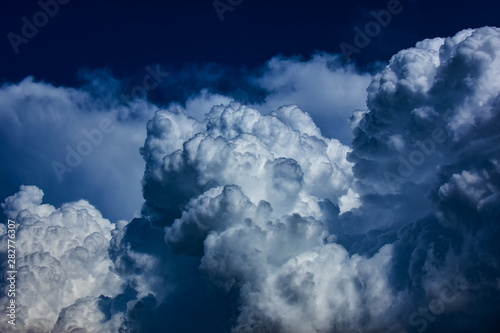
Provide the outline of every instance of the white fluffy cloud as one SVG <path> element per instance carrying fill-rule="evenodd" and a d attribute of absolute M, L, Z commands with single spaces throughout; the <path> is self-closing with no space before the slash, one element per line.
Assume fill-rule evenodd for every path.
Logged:
<path fill-rule="evenodd" d="M 349 149 L 337 140 L 324 138 L 308 114 L 293 106 L 283 107 L 267 116 L 262 116 L 257 110 L 233 103 L 228 106 L 215 106 L 206 116 L 205 124 L 197 122 L 179 112 L 159 111 L 148 124 L 148 137 L 142 152 L 147 164 L 144 182 L 145 208 L 150 216 L 160 212 L 160 219 L 166 219 L 179 215 L 179 205 L 196 194 L 216 185 L 238 184 L 254 203 L 264 199 L 272 205 L 277 214 L 303 212 L 308 215 L 319 216 L 318 200 L 325 200 L 338 205 L 342 196 L 347 196 L 352 180 L 351 165 L 345 160 Z M 348 204 L 356 204 L 344 200 L 342 208 L 349 209 Z"/>
<path fill-rule="evenodd" d="M 498 145 L 498 102 L 500 87 L 496 74 L 500 66 L 498 29 L 493 28 L 463 31 L 451 38 L 438 38 L 417 43 L 415 48 L 404 50 L 393 56 L 389 64 L 381 73 L 377 74 L 368 89 L 368 104 L 370 112 L 366 113 L 354 131 L 356 136 L 353 142 L 353 152 L 348 159 L 355 163 L 354 172 L 359 184 L 357 191 L 368 196 L 375 193 L 381 196 L 397 196 L 402 201 L 387 208 L 398 213 L 387 212 L 381 216 L 377 215 L 368 228 L 395 223 L 404 223 L 410 218 L 423 217 L 433 210 L 432 198 L 428 196 L 435 185 L 450 173 L 460 173 L 471 166 L 470 159 L 488 160 L 494 156 Z M 385 207 L 382 201 L 374 201 L 373 206 Z M 422 200 L 411 200 L 416 197 Z"/>
<path fill-rule="evenodd" d="M 233 102 L 227 106 L 215 106 L 206 116 L 205 123 L 201 124 L 178 113 L 158 111 L 148 125 L 148 138 L 142 152 L 147 164 L 144 181 L 146 202 L 143 213 L 155 226 L 165 226 L 165 241 L 175 253 L 201 257 L 201 269 L 217 285 L 227 292 L 239 290 L 241 309 L 234 330 L 251 333 L 258 325 L 262 331 L 279 330 L 290 332 L 373 329 L 379 328 L 393 302 L 386 274 L 391 255 L 391 247 L 387 246 L 371 258 L 349 254 L 343 247 L 334 243 L 329 231 L 339 212 L 340 203 L 346 211 L 356 205 L 356 197 L 347 190 L 352 189 L 352 165 L 345 159 L 350 149 L 336 140 L 323 137 L 309 115 L 295 106 L 283 107 L 266 116 L 251 108 Z M 190 198 L 186 205 L 182 201 Z"/>
<path fill-rule="evenodd" d="M 50 205 L 42 204 L 43 192 L 35 186 L 22 186 L 19 192 L 6 200 L 2 206 L 8 217 L 16 222 L 17 228 L 15 241 L 16 251 L 16 329 L 21 332 L 50 332 L 54 327 L 56 331 L 67 332 L 60 327 L 87 329 L 87 332 L 102 332 L 101 323 L 104 318 L 98 307 L 98 297 L 102 295 L 109 297 L 116 296 L 122 289 L 122 279 L 112 271 L 112 263 L 108 255 L 109 243 L 114 226 L 97 211 L 94 207 L 84 200 L 65 204 L 57 209 Z M 7 244 L 7 234 L 3 233 L 0 237 L 1 244 Z M 4 319 L 0 324 L 3 331 L 7 331 L 9 326 Z M 4 308 L 10 299 L 2 296 L 1 303 Z M 87 314 L 83 317 L 80 310 Z"/>

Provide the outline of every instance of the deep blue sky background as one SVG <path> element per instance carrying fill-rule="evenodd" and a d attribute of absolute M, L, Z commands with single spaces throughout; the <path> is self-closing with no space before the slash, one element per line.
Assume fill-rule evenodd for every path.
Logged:
<path fill-rule="evenodd" d="M 224 22 L 220 21 L 210 0 L 198 1 L 153 1 L 123 0 L 119 1 L 73 0 L 61 7 L 58 14 L 26 45 L 21 45 L 19 53 L 15 54 L 6 36 L 8 32 L 20 33 L 22 25 L 21 19 L 24 15 L 31 21 L 32 15 L 40 9 L 36 1 L 31 0 L 3 1 L 0 5 L 0 58 L 2 62 L 0 77 L 2 81 L 16 82 L 29 75 L 57 85 L 80 85 L 77 73 L 80 68 L 93 69 L 107 67 L 117 77 L 128 77 L 148 64 L 158 63 L 181 67 L 194 63 L 215 63 L 226 66 L 251 68 L 260 65 L 277 54 L 288 56 L 300 54 L 307 57 L 316 50 L 332 52 L 340 52 L 339 44 L 343 41 L 352 43 L 355 26 L 363 27 L 370 20 L 369 11 L 387 8 L 387 1 L 334 1 L 330 0 L 286 1 L 245 0 L 231 12 L 226 12 Z M 412 46 L 418 41 L 428 37 L 449 36 L 465 28 L 474 28 L 487 25 L 499 25 L 499 4 L 493 0 L 459 1 L 415 1 L 402 0 L 403 12 L 393 18 L 391 24 L 364 49 L 355 60 L 362 66 L 377 60 L 386 61 L 398 50 Z"/>

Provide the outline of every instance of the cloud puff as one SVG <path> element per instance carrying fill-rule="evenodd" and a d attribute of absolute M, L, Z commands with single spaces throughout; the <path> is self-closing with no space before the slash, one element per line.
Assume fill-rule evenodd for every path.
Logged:
<path fill-rule="evenodd" d="M 22 186 L 20 192 L 6 199 L 2 206 L 8 217 L 16 222 L 17 228 L 15 241 L 16 251 L 16 304 L 17 316 L 16 329 L 25 332 L 34 331 L 38 332 L 63 331 L 61 327 L 87 329 L 87 332 L 101 332 L 101 322 L 105 320 L 98 306 L 98 296 L 115 297 L 122 289 L 122 279 L 112 271 L 112 263 L 108 255 L 109 242 L 114 226 L 85 200 L 64 204 L 58 209 L 46 204 L 42 205 L 43 192 L 35 186 Z M 7 244 L 7 234 L 3 233 L 0 239 L 2 243 Z M 9 299 L 4 296 L 0 301 L 4 307 Z M 2 320 L 2 330 L 6 331 L 8 324 Z M 89 316 L 81 316 L 80 310 L 85 312 Z M 92 330 L 92 325 L 98 328 Z"/>
<path fill-rule="evenodd" d="M 318 331 L 325 332 L 334 330 L 351 331 L 379 329 L 387 310 L 391 307 L 393 299 L 385 273 L 391 257 L 391 247 L 384 248 L 371 259 L 356 255 L 351 257 L 343 247 L 333 243 L 325 244 L 324 239 L 326 235 L 324 227 L 319 221 L 296 214 L 271 221 L 264 219 L 254 218 L 241 225 L 234 225 L 220 233 L 212 232 L 205 241 L 205 250 L 201 266 L 216 284 L 229 292 L 232 288 L 240 290 L 241 311 L 233 331 L 242 332 L 266 331 L 300 332 Z"/>
<path fill-rule="evenodd" d="M 280 213 L 298 211 L 308 206 L 308 215 L 318 208 L 310 208 L 308 203 L 324 199 L 338 205 L 340 198 L 346 195 L 352 181 L 351 166 L 345 159 L 349 148 L 336 140 L 323 137 L 308 115 L 294 106 L 284 107 L 267 116 L 262 116 L 257 110 L 233 103 L 226 107 L 214 107 L 206 116 L 206 124 L 197 122 L 181 113 L 159 111 L 148 124 L 148 137 L 142 152 L 147 164 L 144 181 L 145 212 L 153 222 L 164 226 L 180 215 L 179 206 L 198 193 L 215 186 L 229 184 L 238 184 L 253 201 L 266 200 Z"/>
<path fill-rule="evenodd" d="M 403 223 L 408 216 L 421 217 L 432 211 L 431 200 L 425 199 L 434 185 L 442 180 L 444 170 L 451 176 L 450 172 L 461 172 L 469 167 L 471 156 L 478 156 L 485 160 L 494 156 L 499 134 L 494 125 L 498 120 L 498 81 L 494 75 L 498 70 L 498 33 L 496 27 L 464 31 L 451 38 L 440 38 L 418 42 L 415 48 L 404 50 L 395 55 L 386 69 L 377 75 L 368 89 L 368 104 L 370 111 L 366 113 L 354 131 L 356 136 L 353 142 L 353 152 L 348 159 L 356 164 L 353 169 L 359 185 L 358 192 L 366 194 L 366 199 L 372 193 L 379 193 L 379 198 L 393 196 L 393 200 L 401 200 L 391 210 L 402 208 L 396 214 L 388 213 L 372 226 L 394 223 Z M 373 206 L 385 206 L 379 201 L 374 201 Z M 424 200 L 410 200 L 416 196 Z"/>

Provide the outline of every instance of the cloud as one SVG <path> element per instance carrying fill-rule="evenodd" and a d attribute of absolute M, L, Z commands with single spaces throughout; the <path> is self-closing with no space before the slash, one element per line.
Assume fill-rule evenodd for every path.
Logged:
<path fill-rule="evenodd" d="M 350 130 L 343 128 L 351 109 L 365 108 L 366 90 L 370 78 L 369 74 L 358 74 L 354 67 L 343 68 L 336 57 L 328 55 L 316 55 L 310 60 L 274 58 L 265 66 L 249 70 L 237 70 L 211 64 L 205 66 L 199 65 L 177 69 L 165 66 L 170 74 L 154 84 L 155 89 L 148 92 L 148 100 L 133 98 L 142 87 L 144 79 L 154 68 L 165 76 L 163 67 L 154 66 L 133 77 L 118 79 L 114 78 L 109 70 L 82 70 L 79 74 L 84 85 L 78 89 L 52 85 L 29 77 L 16 84 L 5 84 L 0 88 L 2 144 L 5 148 L 0 156 L 5 162 L 0 169 L 2 176 L 0 196 L 2 200 L 16 192 L 20 185 L 32 184 L 44 189 L 48 200 L 56 204 L 86 198 L 114 221 L 124 218 L 129 219 L 135 216 L 142 203 L 140 183 L 144 169 L 143 162 L 137 152 L 146 138 L 145 124 L 159 108 L 176 110 L 203 122 L 205 114 L 215 105 L 227 105 L 234 100 L 252 104 L 267 113 L 287 104 L 304 105 L 326 136 L 338 138 L 347 144 L 351 137 Z M 338 110 L 330 110 L 329 105 L 342 94 Z M 309 89 L 312 83 L 321 85 L 325 94 Z M 340 131 L 329 132 L 336 125 Z"/>
<path fill-rule="evenodd" d="M 114 226 L 85 200 L 64 204 L 58 209 L 50 205 L 42 204 L 43 192 L 35 186 L 22 186 L 17 194 L 6 199 L 2 206 L 8 217 L 17 223 L 15 242 L 16 255 L 15 260 L 17 273 L 15 282 L 16 317 L 16 329 L 22 332 L 50 332 L 55 326 L 55 331 L 67 332 L 69 327 L 85 329 L 89 332 L 101 331 L 101 323 L 105 319 L 99 307 L 98 296 L 103 295 L 109 297 L 116 296 L 122 289 L 122 279 L 111 270 L 112 263 L 108 255 L 109 242 Z M 5 320 L 0 323 L 3 331 L 7 331 L 9 325 Z M 5 309 L 9 300 L 5 295 L 0 300 Z M 3 233 L 0 237 L 2 243 L 7 244 L 7 233 Z M 120 314 L 112 320 L 121 324 Z M 4 248 L 2 255 L 7 256 Z M 82 317 L 81 310 L 87 315 Z M 102 325 L 110 325 L 109 321 Z"/>
<path fill-rule="evenodd" d="M 200 271 L 227 297 L 237 296 L 238 312 L 230 322 L 234 332 L 261 331 L 397 331 L 417 329 L 435 331 L 448 327 L 489 331 L 496 324 L 492 314 L 498 296 L 496 258 L 498 247 L 492 240 L 498 235 L 498 143 L 498 88 L 493 73 L 497 72 L 500 34 L 494 27 L 460 32 L 454 37 L 421 41 L 413 48 L 399 52 L 373 80 L 368 89 L 367 111 L 359 111 L 352 120 L 355 136 L 352 149 L 333 139 L 324 138 L 307 113 L 294 106 L 283 107 L 266 116 L 253 109 L 234 103 L 216 106 L 207 114 L 203 125 L 176 114 L 159 111 L 149 124 L 148 138 L 142 152 L 147 164 L 144 180 L 145 203 L 142 216 L 156 228 L 165 228 L 165 242 L 175 256 L 184 255 L 200 259 Z M 350 196 L 360 202 L 341 210 L 338 206 Z M 455 295 L 453 302 L 444 303 L 442 293 Z M 485 302 L 472 312 L 471 305 Z M 465 319 L 456 325 L 456 315 Z"/>
<path fill-rule="evenodd" d="M 497 117 L 498 84 L 491 76 L 497 69 L 496 48 L 496 28 L 484 28 L 479 30 L 464 31 L 451 38 L 439 38 L 418 43 L 415 48 L 404 50 L 395 55 L 386 69 L 377 75 L 368 89 L 368 104 L 370 112 L 366 113 L 355 129 L 356 136 L 353 142 L 353 152 L 348 159 L 356 164 L 353 170 L 359 182 L 358 191 L 365 193 L 367 198 L 372 193 L 377 193 L 380 198 L 393 196 L 405 205 L 398 204 L 389 209 L 400 207 L 403 211 L 396 213 L 401 218 L 411 215 L 415 217 L 424 216 L 432 210 L 430 199 L 426 199 L 432 188 L 451 172 L 460 172 L 468 167 L 467 156 L 480 156 L 482 161 L 493 157 L 499 134 L 492 126 Z M 394 220 L 393 214 L 385 214 L 386 220 L 378 224 L 387 224 Z M 410 200 L 416 196 L 423 200 Z M 378 201 L 374 205 L 385 206 Z"/>
<path fill-rule="evenodd" d="M 373 77 L 368 73 L 361 72 L 351 65 L 343 65 L 341 56 L 322 53 L 318 53 L 306 61 L 299 58 L 291 58 L 275 57 L 268 61 L 261 74 L 252 79 L 268 93 L 264 102 L 253 105 L 263 112 L 274 110 L 284 105 L 296 105 L 309 113 L 321 130 L 324 136 L 338 139 L 345 144 L 349 144 L 352 139 L 352 133 L 347 125 L 349 117 L 353 111 L 358 109 L 362 110 L 366 109 L 366 88 Z"/>
<path fill-rule="evenodd" d="M 390 230 L 398 230 L 394 246 L 392 278 L 393 289 L 408 299 L 415 311 L 409 322 L 410 326 L 421 330 L 439 331 L 443 328 L 464 331 L 472 329 L 487 332 L 495 326 L 495 320 L 490 311 L 497 311 L 498 287 L 497 283 L 498 271 L 494 258 L 500 249 L 492 240 L 498 236 L 499 179 L 498 170 L 500 113 L 498 103 L 500 88 L 496 74 L 500 66 L 500 31 L 496 28 L 485 27 L 480 29 L 463 31 L 452 37 L 421 41 L 413 48 L 395 54 L 386 69 L 376 75 L 368 90 L 368 111 L 355 129 L 356 134 L 349 160 L 356 164 L 353 168 L 362 205 L 357 213 L 346 217 L 341 223 L 346 234 L 357 234 L 371 230 L 371 237 L 376 236 L 380 239 L 362 240 L 356 236 L 344 237 L 354 242 L 352 252 L 362 252 L 381 246 L 380 237 L 391 234 Z M 439 294 L 445 287 L 445 282 L 457 280 L 468 286 L 452 304 L 439 303 Z M 480 304 L 475 311 L 470 311 L 471 304 Z M 456 316 L 462 316 L 459 325 Z"/>
<path fill-rule="evenodd" d="M 13 194 L 21 184 L 33 184 L 46 189 L 49 201 L 61 204 L 69 200 L 88 198 L 115 221 L 121 218 L 131 218 L 141 205 L 140 184 L 143 167 L 138 151 L 145 138 L 144 124 L 157 107 L 139 100 L 126 105 L 109 98 L 116 97 L 105 81 L 93 82 L 97 88 L 108 87 L 108 96 L 95 97 L 90 91 L 54 86 L 40 82 L 29 77 L 19 83 L 5 85 L 0 88 L 2 135 L 0 139 L 3 147 L 1 158 L 9 163 L 3 163 L 0 169 L 2 176 L 2 199 Z"/>
<path fill-rule="evenodd" d="M 90 297 L 78 299 L 75 303 L 63 309 L 62 309 L 54 328 L 51 332 L 57 333 L 76 332 L 119 332 L 119 329 L 122 328 L 123 318 L 121 315 L 116 315 L 109 319 L 102 310 L 102 298 Z"/>
<path fill-rule="evenodd" d="M 351 257 L 343 247 L 333 243 L 324 244 L 324 228 L 319 221 L 296 214 L 271 221 L 260 221 L 253 219 L 242 226 L 233 226 L 221 233 L 211 233 L 205 242 L 205 254 L 202 260 L 201 269 L 205 270 L 216 284 L 228 291 L 232 288 L 240 290 L 241 311 L 233 331 L 242 332 L 252 332 L 258 327 L 263 331 L 301 332 L 343 330 L 341 331 L 377 330 L 393 301 L 385 273 L 391 256 L 391 246 L 380 250 L 378 254 L 369 259 L 356 255 Z"/>
<path fill-rule="evenodd" d="M 143 217 L 152 223 L 151 232 L 160 227 L 165 227 L 165 242 L 175 256 L 188 255 L 200 260 L 201 274 L 206 276 L 227 295 L 236 293 L 241 307 L 234 326 L 235 331 L 253 331 L 252 327 L 258 326 L 264 331 L 299 332 L 313 330 L 325 331 L 339 329 L 355 331 L 361 328 L 377 330 L 381 322 L 390 327 L 388 320 L 374 318 L 388 316 L 383 312 L 393 305 L 386 272 L 391 256 L 391 247 L 387 246 L 371 258 L 356 255 L 351 257 L 343 247 L 334 243 L 330 230 L 340 211 L 341 198 L 351 196 L 348 190 L 353 186 L 352 165 L 345 159 L 350 149 L 336 140 L 323 137 L 309 115 L 295 106 L 282 107 L 269 115 L 263 115 L 256 110 L 236 103 L 225 106 L 215 106 L 206 114 L 204 125 L 178 113 L 160 110 L 148 124 L 148 138 L 141 151 L 146 161 Z M 131 243 L 148 241 L 135 238 Z M 343 207 L 345 211 L 353 207 Z"/>
<path fill-rule="evenodd" d="M 90 93 L 28 81 L 3 87 L 5 105 L 35 105 L 44 109 L 29 116 L 18 106 L 4 118 L 8 127 L 33 129 L 34 133 L 14 132 L 9 144 L 35 138 L 46 124 L 59 124 L 63 138 L 76 128 L 69 119 L 90 118 L 87 129 L 98 128 L 100 116 L 105 115 L 116 121 L 114 148 L 104 149 L 102 155 L 144 139 L 140 152 L 145 164 L 142 180 L 143 204 L 140 217 L 112 224 L 83 199 L 56 208 L 42 204 L 42 190 L 27 186 L 4 201 L 3 211 L 19 223 L 20 304 L 34 304 L 19 307 L 24 326 L 61 332 L 86 327 L 89 331 L 152 332 L 174 331 L 237 332 L 420 332 L 463 331 L 493 332 L 498 327 L 499 263 L 500 163 L 499 159 L 500 29 L 488 27 L 462 31 L 452 37 L 425 40 L 397 53 L 374 78 L 338 64 L 336 55 L 317 55 L 305 63 L 295 59 L 272 58 L 263 74 L 250 77 L 268 92 L 263 100 L 243 105 L 228 94 L 208 90 L 196 91 L 185 103 L 175 102 L 161 108 L 142 100 L 113 104 L 113 94 L 101 108 Z M 59 135 L 30 151 L 26 146 L 18 149 L 33 156 L 46 149 L 50 156 L 59 156 L 51 150 Z M 351 147 L 337 139 L 352 129 L 354 137 Z M 147 128 L 142 136 L 130 137 L 141 123 Z M 60 108 L 74 110 L 62 117 Z M 329 115 L 326 105 L 338 108 Z M 135 167 L 136 162 L 116 152 Z M 79 183 L 90 178 L 82 172 Z M 2 225 L 0 231 L 5 239 L 6 227 Z M 96 147 L 94 158 L 102 158 Z"/>

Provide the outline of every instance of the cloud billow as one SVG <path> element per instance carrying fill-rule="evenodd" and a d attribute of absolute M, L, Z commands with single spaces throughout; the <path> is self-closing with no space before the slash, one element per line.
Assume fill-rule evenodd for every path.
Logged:
<path fill-rule="evenodd" d="M 113 264 L 108 255 L 109 242 L 111 238 L 111 230 L 115 227 L 108 220 L 103 218 L 100 212 L 84 200 L 63 204 L 59 209 L 47 204 L 42 204 L 43 192 L 35 186 L 23 186 L 17 194 L 6 199 L 2 207 L 8 217 L 16 222 L 17 228 L 15 241 L 17 278 L 16 287 L 17 316 L 16 329 L 23 332 L 52 332 L 66 332 L 72 327 L 84 325 L 90 330 L 116 330 L 121 325 L 123 314 L 117 313 L 104 324 L 105 317 L 96 305 L 101 295 L 113 297 L 120 293 L 123 281 L 111 268 Z M 1 330 L 7 332 L 12 328 L 4 321 L 0 321 Z M 7 244 L 7 234 L 4 229 L 0 236 L 1 243 Z M 9 300 L 5 294 L 0 300 L 3 308 Z M 1 255 L 7 257 L 4 248 Z"/>
<path fill-rule="evenodd" d="M 311 115 L 295 105 L 283 106 L 268 114 L 219 96 L 191 104 L 197 119 L 188 116 L 185 109 L 177 104 L 157 111 L 147 124 L 147 136 L 140 152 L 146 164 L 142 182 L 144 202 L 140 217 L 111 224 L 85 200 L 67 204 L 58 209 L 41 203 L 41 189 L 26 187 L 3 203 L 4 213 L 20 222 L 20 249 L 26 258 L 26 270 L 35 272 L 44 265 L 82 284 L 75 292 L 61 288 L 63 302 L 54 307 L 44 321 L 37 313 L 45 292 L 32 293 L 35 310 L 24 317 L 26 327 L 44 327 L 59 332 L 82 327 L 93 333 L 111 329 L 123 332 L 222 332 L 419 332 L 466 331 L 493 332 L 498 325 L 499 276 L 500 146 L 500 80 L 500 29 L 488 27 L 463 31 L 452 37 L 425 40 L 393 56 L 387 66 L 375 75 L 367 90 L 367 110 L 354 112 L 351 121 L 354 137 L 351 147 L 323 135 Z M 76 271 L 82 276 L 102 282 L 90 289 L 82 287 L 88 282 L 71 276 L 74 255 L 85 262 Z M 28 233 L 36 234 L 40 229 L 51 235 L 50 241 L 28 242 Z M 38 283 L 42 275 L 25 276 L 25 291 Z M 211 99 L 222 103 L 203 110 Z M 81 320 L 84 315 L 92 319 L 88 323 Z M 100 253 L 95 258 L 85 253 Z"/>
<path fill-rule="evenodd" d="M 461 32 L 453 37 L 421 41 L 415 48 L 400 51 L 374 79 L 368 88 L 368 108 L 355 123 L 352 149 L 322 136 L 299 109 L 286 106 L 267 117 L 237 104 L 213 108 L 206 116 L 206 129 L 164 152 L 163 160 L 146 171 L 145 186 L 183 187 L 174 180 L 189 178 L 192 182 L 181 197 L 170 199 L 167 192 L 146 192 L 145 216 L 165 227 L 165 241 L 174 251 L 201 257 L 201 271 L 224 291 L 238 290 L 240 310 L 233 327 L 235 331 L 251 331 L 259 327 L 264 331 L 363 331 L 427 329 L 437 332 L 461 312 L 472 326 L 474 316 L 482 317 L 485 332 L 495 322 L 486 306 L 475 315 L 468 311 L 467 304 L 483 299 L 488 306 L 495 304 L 496 259 L 499 250 L 492 242 L 498 220 L 494 213 L 498 206 L 498 85 L 494 75 L 498 72 L 499 32 L 495 27 Z M 446 281 L 469 286 L 451 304 L 438 301 Z M 349 206 L 338 215 L 340 202 L 349 202 Z M 334 258 L 342 258 L 337 265 L 327 268 Z M 490 290 L 488 298 L 477 290 Z M 183 201 L 182 212 L 174 206 Z M 474 237 L 486 243 L 471 242 Z M 326 201 L 333 209 L 324 209 Z M 471 266 L 470 259 L 480 260 Z M 144 150 L 149 152 L 148 139 Z"/>
<path fill-rule="evenodd" d="M 353 183 L 352 166 L 346 159 L 349 148 L 336 140 L 323 137 L 308 114 L 294 106 L 283 107 L 266 116 L 251 108 L 234 103 L 226 106 L 215 106 L 205 116 L 205 125 L 177 113 L 159 110 L 148 125 L 148 137 L 142 151 L 147 166 L 143 183 L 146 202 L 143 209 L 143 216 L 151 222 L 151 228 L 164 227 L 166 244 L 174 254 L 199 257 L 201 273 L 222 292 L 232 296 L 237 291 L 241 312 L 235 322 L 236 331 L 251 331 L 256 324 L 263 330 L 305 331 L 329 329 L 333 327 L 355 330 L 361 322 L 375 330 L 376 324 L 369 318 L 375 318 L 391 305 L 391 294 L 383 270 L 389 263 L 391 246 L 387 246 L 372 258 L 350 257 L 344 248 L 334 243 L 329 231 L 340 210 L 347 210 L 357 205 L 356 195 L 349 191 Z M 360 308 L 352 313 L 349 308 Z"/>

